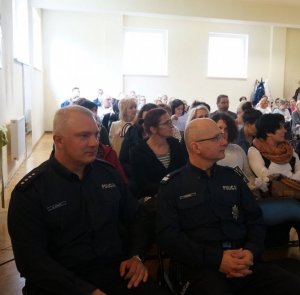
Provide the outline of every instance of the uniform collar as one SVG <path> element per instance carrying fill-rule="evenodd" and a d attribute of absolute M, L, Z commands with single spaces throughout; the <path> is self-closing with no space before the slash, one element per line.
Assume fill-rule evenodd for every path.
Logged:
<path fill-rule="evenodd" d="M 54 156 L 54 155 L 51 154 L 49 161 L 56 172 L 65 177 L 71 180 L 78 181 L 79 179 L 78 175 L 77 175 L 69 170 L 58 161 L 57 160 Z M 84 175 L 83 180 L 91 171 L 93 166 L 92 162 L 91 164 L 86 165 L 84 172 Z"/>
<path fill-rule="evenodd" d="M 190 163 L 190 161 L 188 161 L 187 165 L 188 169 L 194 173 L 198 174 L 199 175 L 207 178 L 208 176 L 206 172 L 206 171 L 203 170 L 197 167 Z M 217 173 L 216 172 L 218 166 L 215 162 L 215 165 L 214 163 L 211 169 L 211 177 L 215 177 L 213 176 Z"/>

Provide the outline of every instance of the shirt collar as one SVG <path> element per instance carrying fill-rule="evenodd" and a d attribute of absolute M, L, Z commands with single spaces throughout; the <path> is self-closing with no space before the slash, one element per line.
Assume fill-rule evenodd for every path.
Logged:
<path fill-rule="evenodd" d="M 208 176 L 206 172 L 206 171 L 203 170 L 197 167 L 190 163 L 190 161 L 188 161 L 187 166 L 190 171 L 199 175 L 207 178 Z M 215 162 L 215 165 L 214 163 L 211 169 L 211 177 L 215 177 L 213 176 L 217 173 L 216 172 L 218 166 Z"/>
<path fill-rule="evenodd" d="M 65 177 L 72 180 L 77 181 L 79 180 L 79 176 L 69 170 L 58 161 L 57 160 L 54 156 L 55 155 L 51 155 L 49 160 L 52 166 L 56 172 Z M 83 179 L 90 173 L 93 167 L 93 163 L 87 164 L 84 170 L 84 175 Z"/>

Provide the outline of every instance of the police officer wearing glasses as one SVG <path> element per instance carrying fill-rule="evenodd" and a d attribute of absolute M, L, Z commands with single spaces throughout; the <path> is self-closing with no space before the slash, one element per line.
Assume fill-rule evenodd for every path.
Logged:
<path fill-rule="evenodd" d="M 259 259 L 263 251 L 265 232 L 262 213 L 250 191 L 244 181 L 232 168 L 219 166 L 215 163 L 223 158 L 226 145 L 226 140 L 215 122 L 210 119 L 195 119 L 188 124 L 185 133 L 185 140 L 189 156 L 189 162 L 185 167 L 169 175 L 163 179 L 157 199 L 157 224 L 158 242 L 162 249 L 170 255 L 172 262 L 180 265 L 181 277 L 186 294 L 192 295 L 255 294 L 288 294 L 300 289 L 300 279 L 292 274 L 276 266 L 262 263 Z"/>

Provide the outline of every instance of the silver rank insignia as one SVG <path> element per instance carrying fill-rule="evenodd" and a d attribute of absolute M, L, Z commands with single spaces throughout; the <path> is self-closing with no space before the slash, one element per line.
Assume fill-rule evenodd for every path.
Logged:
<path fill-rule="evenodd" d="M 232 208 L 232 215 L 235 220 L 237 220 L 239 217 L 239 209 L 237 205 L 234 205 Z"/>

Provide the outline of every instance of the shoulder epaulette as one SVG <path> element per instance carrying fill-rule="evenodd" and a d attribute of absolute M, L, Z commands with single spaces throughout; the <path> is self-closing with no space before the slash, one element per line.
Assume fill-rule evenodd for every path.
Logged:
<path fill-rule="evenodd" d="M 163 178 L 160 183 L 162 184 L 166 184 L 174 177 L 180 173 L 181 169 L 180 169 L 173 171 L 165 176 Z"/>
<path fill-rule="evenodd" d="M 239 166 L 235 166 L 237 167 L 233 168 L 234 172 L 240 176 L 244 181 L 246 184 L 249 183 L 249 180 L 245 174 Z"/>
<path fill-rule="evenodd" d="M 41 167 L 38 167 L 34 169 L 22 178 L 16 186 L 17 189 L 23 191 L 24 191 L 42 174 L 43 170 Z"/>

